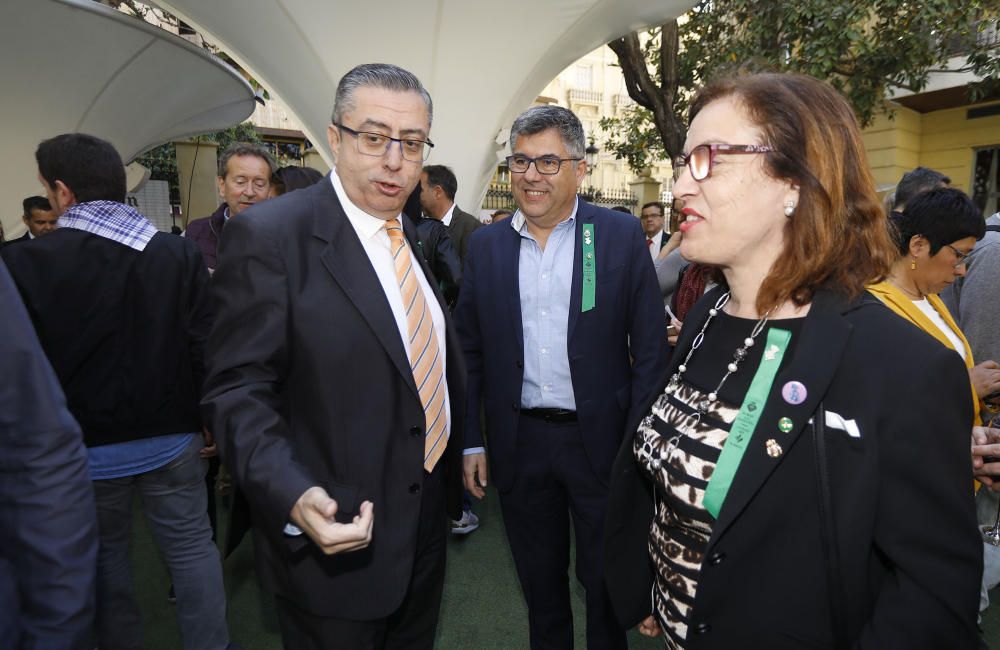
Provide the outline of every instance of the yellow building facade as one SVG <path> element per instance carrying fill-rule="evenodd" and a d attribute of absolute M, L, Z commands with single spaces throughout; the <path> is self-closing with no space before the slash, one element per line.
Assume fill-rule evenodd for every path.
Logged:
<path fill-rule="evenodd" d="M 864 141 L 876 182 L 880 190 L 890 192 L 903 174 L 917 166 L 930 167 L 950 177 L 953 185 L 970 194 L 987 216 L 1000 210 L 1000 190 L 1000 101 L 965 104 L 965 88 L 953 88 L 947 96 L 933 92 L 901 99 L 891 118 L 883 113 L 864 133 Z"/>

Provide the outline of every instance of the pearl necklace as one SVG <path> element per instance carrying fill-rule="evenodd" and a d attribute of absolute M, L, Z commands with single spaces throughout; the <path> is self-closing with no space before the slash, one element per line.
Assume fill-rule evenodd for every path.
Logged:
<path fill-rule="evenodd" d="M 652 452 L 652 448 L 643 450 L 643 455 L 648 456 L 653 470 L 659 470 L 663 461 L 667 460 L 682 436 L 686 435 L 693 428 L 718 400 L 718 395 L 728 378 L 737 371 L 741 362 L 746 358 L 748 349 L 754 345 L 757 338 L 762 332 L 775 308 L 771 308 L 755 325 L 750 336 L 744 339 L 743 344 L 735 350 L 732 361 L 727 365 L 727 371 L 720 380 L 715 389 L 710 392 L 695 405 L 696 411 L 688 417 L 678 429 L 678 433 L 671 437 L 665 449 L 661 449 L 658 459 Z M 709 325 L 722 308 L 727 304 L 731 296 L 731 292 L 726 292 L 709 311 L 709 315 L 698 334 L 694 338 L 691 347 L 684 360 L 671 377 L 665 390 L 654 407 L 661 410 L 665 407 L 668 397 L 679 390 L 689 362 L 694 353 L 703 343 L 705 333 Z M 642 425 L 653 432 L 654 415 L 650 414 L 643 420 Z"/>

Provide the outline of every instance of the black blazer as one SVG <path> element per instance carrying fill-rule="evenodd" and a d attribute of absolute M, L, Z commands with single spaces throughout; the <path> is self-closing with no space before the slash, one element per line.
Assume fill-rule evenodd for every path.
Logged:
<path fill-rule="evenodd" d="M 482 228 L 484 224 L 472 215 L 465 212 L 455 205 L 452 215 L 452 219 L 448 228 L 449 234 L 463 264 L 467 257 L 469 246 L 469 238 L 477 229 Z"/>
<path fill-rule="evenodd" d="M 165 233 L 156 233 L 142 252 L 100 236 L 77 229 L 60 228 L 42 237 L 0 249 L 0 253 L 17 285 L 41 343 L 63 387 L 70 411 L 80 424 L 88 447 L 153 436 L 202 431 L 199 403 L 204 372 L 204 350 L 212 318 L 208 292 L 209 275 L 194 242 Z"/>
<path fill-rule="evenodd" d="M 827 425 L 826 436 L 834 515 L 847 608 L 847 636 L 856 648 L 974 648 L 983 549 L 976 525 L 969 449 L 972 420 L 968 374 L 959 356 L 867 295 L 850 304 L 824 292 L 814 299 L 789 363 L 780 371 L 715 525 L 706 551 L 688 633 L 688 648 L 830 648 L 833 644 L 810 419 L 822 399 L 826 410 L 857 422 L 860 439 Z M 630 414 L 625 439 L 615 463 L 606 526 L 606 578 L 621 623 L 631 626 L 650 614 L 652 575 L 647 549 L 653 507 L 650 484 L 639 475 L 632 453 L 632 435 L 684 355 L 677 354 L 662 376 L 654 396 Z M 685 352 L 723 289 L 715 288 L 694 307 L 685 322 L 677 350 Z M 809 392 L 805 402 L 794 406 L 783 401 L 780 388 L 791 379 L 801 381 Z M 778 459 L 768 456 L 764 442 L 774 437 L 785 450 Z M 791 417 L 795 429 L 782 434 L 776 425 L 781 417 Z"/>
<path fill-rule="evenodd" d="M 580 200 L 575 225 L 574 258 L 567 341 L 570 370 L 583 444 L 594 472 L 606 482 L 621 438 L 622 426 L 633 402 L 644 401 L 667 357 L 662 300 L 638 220 Z M 484 445 L 479 422 L 480 404 L 484 406 L 493 483 L 501 490 L 510 489 L 515 477 L 515 455 L 524 363 L 522 320 L 518 271 L 521 237 L 506 220 L 473 234 L 455 317 L 469 369 L 469 402 L 466 411 L 466 448 Z M 582 313 L 582 230 L 584 224 L 594 224 L 596 269 L 595 308 Z"/>
<path fill-rule="evenodd" d="M 30 232 L 26 232 L 21 236 L 4 242 L 0 242 L 0 248 L 11 245 L 27 241 L 31 241 Z"/>
<path fill-rule="evenodd" d="M 461 260 L 451 239 L 448 230 L 441 221 L 431 218 L 420 218 L 415 221 L 417 239 L 417 247 L 423 259 L 431 270 L 449 306 L 455 305 L 461 281 Z"/>
<path fill-rule="evenodd" d="M 316 615 L 365 620 L 385 617 L 401 605 L 412 571 L 420 511 L 425 425 L 423 410 L 393 314 L 375 272 L 328 179 L 250 208 L 228 224 L 221 241 L 220 263 L 211 282 L 218 315 L 209 342 L 207 384 L 203 407 L 219 442 L 222 457 L 252 507 L 259 575 L 266 586 Z M 351 521 L 364 499 L 374 503 L 373 541 L 366 549 L 326 557 L 307 537 L 282 534 L 293 505 L 309 487 L 322 485 L 339 505 L 338 520 Z M 457 519 L 461 510 L 461 449 L 464 402 L 464 367 L 443 300 L 434 288 L 448 323 L 446 367 L 451 407 L 451 436 L 440 466 L 447 476 L 449 513 Z M 404 217 L 403 227 L 412 249 L 416 249 L 414 226 Z M 433 277 L 421 260 L 426 277 Z"/>

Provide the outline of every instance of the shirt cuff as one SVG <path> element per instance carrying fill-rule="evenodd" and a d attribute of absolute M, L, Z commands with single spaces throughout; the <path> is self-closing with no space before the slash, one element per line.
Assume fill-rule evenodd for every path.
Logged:
<path fill-rule="evenodd" d="M 485 454 L 485 447 L 475 447 L 473 448 L 468 448 L 464 450 L 463 455 L 481 454 Z"/>
<path fill-rule="evenodd" d="M 283 530 L 284 534 L 290 536 L 295 537 L 303 535 L 303 531 L 298 527 L 291 523 L 286 523 Z"/>

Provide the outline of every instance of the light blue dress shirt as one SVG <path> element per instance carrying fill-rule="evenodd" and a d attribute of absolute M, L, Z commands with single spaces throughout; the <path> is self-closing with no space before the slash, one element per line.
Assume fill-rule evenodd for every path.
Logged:
<path fill-rule="evenodd" d="M 559 408 L 576 411 L 568 354 L 568 331 L 575 245 L 577 200 L 569 217 L 555 227 L 548 237 L 544 251 L 528 230 L 525 218 L 519 211 L 512 217 L 511 224 L 521 237 L 518 273 L 524 350 L 524 370 L 521 397 L 521 408 Z"/>

